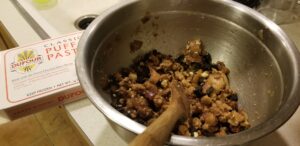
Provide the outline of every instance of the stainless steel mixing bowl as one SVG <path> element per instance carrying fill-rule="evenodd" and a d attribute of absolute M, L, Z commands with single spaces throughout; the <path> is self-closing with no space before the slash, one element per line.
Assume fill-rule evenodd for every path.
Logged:
<path fill-rule="evenodd" d="M 100 88 L 99 81 L 102 75 L 112 73 L 122 67 L 128 66 L 136 56 L 155 48 L 164 53 L 176 56 L 180 53 L 188 40 L 200 38 L 204 43 L 206 48 L 212 55 L 214 62 L 218 60 L 225 62 L 231 71 L 230 76 L 231 87 L 240 95 L 239 106 L 247 111 L 253 127 L 240 133 L 222 137 L 214 137 L 197 139 L 183 136 L 173 135 L 169 143 L 177 145 L 236 145 L 243 144 L 261 137 L 273 131 L 287 121 L 296 110 L 300 102 L 299 93 L 299 54 L 295 46 L 282 30 L 275 24 L 255 11 L 232 1 L 218 0 L 144 0 L 140 1 L 128 0 L 110 9 L 96 19 L 84 33 L 79 43 L 79 52 L 76 60 L 77 72 L 81 84 L 90 99 L 94 104 L 111 122 L 112 127 L 125 139 L 129 139 L 136 134 L 141 133 L 145 127 L 128 118 L 110 106 L 111 97 Z M 129 44 L 134 40 L 143 40 L 142 48 L 134 53 L 130 52 Z"/>

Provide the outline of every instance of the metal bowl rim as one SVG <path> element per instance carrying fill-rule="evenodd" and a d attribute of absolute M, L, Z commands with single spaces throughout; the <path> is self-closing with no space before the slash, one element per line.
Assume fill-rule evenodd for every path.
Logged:
<path fill-rule="evenodd" d="M 300 103 L 300 98 L 297 98 L 297 95 L 300 95 L 300 90 L 296 90 L 300 87 L 299 79 L 300 71 L 299 72 L 300 55 L 295 45 L 287 36 L 279 26 L 261 14 L 245 6 L 233 1 L 227 1 L 211 0 L 217 3 L 221 3 L 248 14 L 264 25 L 280 39 L 286 47 L 286 50 L 292 59 L 294 70 L 294 83 L 290 93 L 290 96 L 286 102 L 274 116 L 267 121 L 249 129 L 236 134 L 229 135 L 225 137 L 213 137 L 198 139 L 176 135 L 172 135 L 170 142 L 170 144 L 185 144 L 194 145 L 203 144 L 210 145 L 208 144 L 221 145 L 239 145 L 259 138 L 275 130 L 287 121 L 297 109 Z M 80 82 L 87 95 L 96 108 L 102 112 L 106 117 L 120 126 L 128 130 L 137 134 L 141 133 L 146 127 L 132 120 L 119 112 L 103 99 L 94 86 L 89 73 L 87 63 L 85 57 L 87 53 L 86 46 L 91 38 L 96 35 L 94 30 L 101 26 L 104 21 L 112 15 L 115 11 L 139 1 L 137 0 L 128 0 L 120 3 L 106 11 L 96 18 L 83 34 L 79 42 L 78 48 L 79 50 L 76 59 L 76 71 Z"/>

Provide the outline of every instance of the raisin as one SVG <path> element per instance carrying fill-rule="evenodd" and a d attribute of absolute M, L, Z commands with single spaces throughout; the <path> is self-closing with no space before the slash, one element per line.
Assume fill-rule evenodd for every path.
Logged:
<path fill-rule="evenodd" d="M 142 77 L 144 76 L 137 76 L 137 78 L 136 82 L 142 84 L 140 83 L 144 83 L 146 80 Z"/>
<path fill-rule="evenodd" d="M 202 77 L 200 77 L 198 81 L 198 85 L 202 86 L 203 85 L 206 78 Z"/>
<path fill-rule="evenodd" d="M 207 89 L 206 94 L 209 95 L 213 92 L 214 88 L 213 87 L 209 87 L 211 88 Z"/>
<path fill-rule="evenodd" d="M 211 64 L 211 67 L 218 70 L 218 65 L 216 64 Z"/>
<path fill-rule="evenodd" d="M 165 74 L 166 72 L 167 71 L 163 68 L 157 70 L 156 69 L 157 73 L 161 74 Z"/>
<path fill-rule="evenodd" d="M 205 131 L 202 131 L 204 136 L 208 137 L 212 137 L 215 136 L 214 133 L 210 133 L 210 132 L 203 130 Z"/>
<path fill-rule="evenodd" d="M 161 86 L 161 81 L 158 81 L 155 85 L 156 85 L 156 87 L 160 88 L 164 88 Z"/>
<path fill-rule="evenodd" d="M 164 98 L 168 100 L 171 96 L 171 92 L 172 91 L 168 92 L 164 95 L 163 96 Z"/>
<path fill-rule="evenodd" d="M 140 118 L 136 118 L 136 121 L 141 124 L 145 125 L 146 124 L 145 120 L 144 120 Z"/>
<path fill-rule="evenodd" d="M 184 116 L 183 116 L 178 119 L 178 125 L 180 123 L 184 123 L 186 121 L 186 117 L 185 119 Z M 179 127 L 177 126 L 176 126 L 177 128 Z"/>
<path fill-rule="evenodd" d="M 144 62 L 148 62 L 151 55 L 152 55 L 156 56 L 160 53 L 155 49 L 151 51 L 150 52 L 145 54 L 140 60 L 140 61 Z"/>
<path fill-rule="evenodd" d="M 190 126 L 189 129 L 189 131 L 192 135 L 193 137 L 193 133 L 197 131 L 197 130 L 194 126 Z"/>
<path fill-rule="evenodd" d="M 143 83 L 147 80 L 148 80 L 150 76 L 150 72 L 148 67 L 144 65 L 139 65 L 134 68 L 134 69 L 137 75 L 137 83 Z"/>
<path fill-rule="evenodd" d="M 202 67 L 204 70 L 209 70 L 210 71 L 212 67 L 212 59 L 210 54 L 206 52 L 206 54 L 205 52 L 203 56 L 202 57 L 202 64 L 203 62 Z"/>
<path fill-rule="evenodd" d="M 194 62 L 191 64 L 191 69 L 195 71 L 197 71 L 197 70 L 201 69 L 201 64 Z"/>
<path fill-rule="evenodd" d="M 201 112 L 193 112 L 192 115 L 192 117 L 200 117 Z"/>
<path fill-rule="evenodd" d="M 120 71 L 120 72 L 123 78 L 124 77 L 128 77 L 129 73 L 130 73 L 130 69 L 126 68 L 122 68 Z"/>
<path fill-rule="evenodd" d="M 108 78 L 108 82 L 109 86 L 116 85 L 118 85 L 118 83 L 116 79 L 113 75 L 109 75 Z"/>
<path fill-rule="evenodd" d="M 184 62 L 184 57 L 185 59 L 184 55 L 181 55 L 179 56 L 174 60 L 183 66 L 184 70 L 188 69 L 189 66 Z"/>
<path fill-rule="evenodd" d="M 199 98 L 201 98 L 204 94 L 202 92 L 202 88 L 201 87 L 197 87 L 194 91 L 195 96 Z"/>
<path fill-rule="evenodd" d="M 141 56 L 140 60 L 142 62 L 148 62 L 150 57 L 152 54 L 150 53 L 145 54 L 142 58 Z"/>
<path fill-rule="evenodd" d="M 185 64 L 181 64 L 184 69 L 185 70 L 186 70 L 190 67 L 188 65 L 184 63 Z"/>
<path fill-rule="evenodd" d="M 212 59 L 210 54 L 208 53 L 202 57 L 202 61 L 205 63 L 210 64 L 212 63 Z"/>
<path fill-rule="evenodd" d="M 175 60 L 177 62 L 181 64 L 182 63 L 184 63 L 184 55 L 182 55 L 178 56 Z"/>
<path fill-rule="evenodd" d="M 227 97 L 229 100 L 235 101 L 238 101 L 238 95 L 236 94 L 232 94 Z"/>
<path fill-rule="evenodd" d="M 151 54 L 155 55 L 155 56 L 159 54 L 161 54 L 156 50 L 158 49 L 153 49 L 151 52 Z"/>
<path fill-rule="evenodd" d="M 230 128 L 230 124 L 228 122 L 222 123 L 224 122 L 219 122 L 218 125 L 219 128 L 224 127 Z"/>
<path fill-rule="evenodd" d="M 160 108 L 157 108 L 155 105 L 154 101 L 152 100 L 148 100 L 147 98 L 148 104 L 148 106 L 155 112 L 159 112 Z"/>
<path fill-rule="evenodd" d="M 202 65 L 202 69 L 209 71 L 213 70 L 212 69 L 212 65 L 208 63 L 203 63 Z"/>

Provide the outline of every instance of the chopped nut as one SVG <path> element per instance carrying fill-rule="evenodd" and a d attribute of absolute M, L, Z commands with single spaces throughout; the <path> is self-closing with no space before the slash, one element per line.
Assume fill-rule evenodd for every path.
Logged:
<path fill-rule="evenodd" d="M 212 103 L 210 110 L 213 114 L 220 117 L 223 113 L 223 111 L 218 107 L 217 106 L 215 103 Z M 225 119 L 225 121 L 226 121 L 226 120 Z"/>
<path fill-rule="evenodd" d="M 172 68 L 172 70 L 176 71 L 181 69 L 181 65 L 178 63 L 173 63 Z"/>
<path fill-rule="evenodd" d="M 207 78 L 209 76 L 209 72 L 208 71 L 204 71 L 201 75 L 201 77 Z"/>
<path fill-rule="evenodd" d="M 118 73 L 114 73 L 113 75 L 116 80 L 117 81 L 121 81 L 123 78 L 121 74 L 117 72 Z"/>
<path fill-rule="evenodd" d="M 180 72 L 178 71 L 175 72 L 175 76 L 178 80 L 182 80 L 185 79 L 184 75 Z"/>
<path fill-rule="evenodd" d="M 190 75 L 188 72 L 184 71 L 182 73 L 185 77 L 189 77 Z"/>
<path fill-rule="evenodd" d="M 162 105 L 164 101 L 163 97 L 159 96 L 161 95 L 156 95 L 153 100 L 154 103 L 156 107 L 161 107 L 161 105 Z"/>
<path fill-rule="evenodd" d="M 193 126 L 197 129 L 201 128 L 202 123 L 201 122 L 199 118 L 193 118 Z"/>
<path fill-rule="evenodd" d="M 220 72 L 216 72 L 214 73 L 213 73 L 209 75 L 207 80 L 203 87 L 203 92 L 206 93 L 208 89 L 212 87 L 216 93 L 219 93 L 221 90 L 229 88 L 228 87 L 228 83 L 229 85 L 228 81 L 227 76 Z"/>
<path fill-rule="evenodd" d="M 210 126 L 208 125 L 210 124 L 205 123 L 204 125 L 203 123 L 202 129 L 207 130 L 208 130 Z"/>
<path fill-rule="evenodd" d="M 230 115 L 228 120 L 228 124 L 229 123 L 234 126 L 238 126 L 239 124 L 245 120 L 244 116 L 243 116 L 239 113 L 235 111 L 233 111 Z"/>
<path fill-rule="evenodd" d="M 144 85 L 140 84 L 135 83 L 137 84 L 132 84 L 131 86 L 132 90 L 137 91 L 145 90 L 146 88 L 145 89 Z"/>
<path fill-rule="evenodd" d="M 191 81 L 191 83 L 195 86 L 197 86 L 199 82 L 199 79 L 204 77 L 201 76 L 202 72 L 202 70 L 198 70 L 195 74 L 194 72 L 194 75 Z"/>
<path fill-rule="evenodd" d="M 121 86 L 128 87 L 130 83 L 129 80 L 128 76 L 127 78 L 126 76 L 124 79 L 119 82 L 120 87 Z"/>
<path fill-rule="evenodd" d="M 212 103 L 212 99 L 208 96 L 206 95 L 201 98 L 201 103 L 206 104 L 204 105 L 210 106 Z"/>
<path fill-rule="evenodd" d="M 155 94 L 159 91 L 158 90 L 157 86 L 152 83 L 148 81 L 144 83 L 145 88 L 149 91 Z"/>
<path fill-rule="evenodd" d="M 167 68 L 171 67 L 173 63 L 172 62 L 171 60 L 165 59 L 165 61 L 164 59 L 160 65 L 161 68 Z"/>
<path fill-rule="evenodd" d="M 186 89 L 187 96 L 188 95 L 193 95 L 195 90 L 195 87 L 191 86 L 190 87 Z"/>
<path fill-rule="evenodd" d="M 205 113 L 204 112 L 203 117 L 206 125 L 207 124 L 210 126 L 215 126 L 217 123 L 217 119 L 214 114 L 207 112 L 209 113 Z"/>
<path fill-rule="evenodd" d="M 144 95 L 147 99 L 152 100 L 153 100 L 153 97 L 157 94 L 148 90 L 146 90 L 145 92 L 144 90 Z"/>
<path fill-rule="evenodd" d="M 217 135 L 216 136 L 222 137 L 227 135 L 227 131 L 226 133 L 227 129 L 226 127 L 221 127 L 219 132 L 215 134 Z"/>
<path fill-rule="evenodd" d="M 193 132 L 193 137 L 199 137 L 199 136 L 198 132 Z"/>
<path fill-rule="evenodd" d="M 189 41 L 184 51 L 185 59 L 187 63 L 191 63 L 195 62 L 200 63 L 201 61 L 201 56 L 198 54 L 201 54 L 202 51 L 201 44 L 200 40 L 196 40 L 194 41 Z"/>
<path fill-rule="evenodd" d="M 168 74 L 164 74 L 160 75 L 160 80 L 171 80 L 172 76 Z"/>
<path fill-rule="evenodd" d="M 185 125 L 180 125 L 178 129 L 179 129 L 178 133 L 181 135 L 191 136 L 189 135 L 191 135 L 189 131 L 187 126 Z"/>
<path fill-rule="evenodd" d="M 182 80 L 181 82 L 183 85 L 183 86 L 187 87 L 191 86 L 191 85 L 188 80 L 184 80 L 186 79 Z"/>
<path fill-rule="evenodd" d="M 154 66 L 155 65 L 156 66 L 160 64 L 160 61 L 158 57 L 154 55 L 151 55 L 149 58 L 149 60 L 151 60 Z"/>
<path fill-rule="evenodd" d="M 126 102 L 126 107 L 131 108 L 135 107 L 134 106 L 132 98 L 128 98 Z"/>
<path fill-rule="evenodd" d="M 231 107 L 225 103 L 220 101 L 216 101 L 216 104 L 218 107 L 219 108 L 223 111 L 228 111 L 232 110 L 232 107 Z"/>
<path fill-rule="evenodd" d="M 132 71 L 129 75 L 129 78 L 130 80 L 135 82 L 137 79 L 137 74 L 136 73 L 132 73 Z"/>
<path fill-rule="evenodd" d="M 129 113 L 131 118 L 136 118 L 137 116 L 137 111 L 136 110 L 133 110 L 129 111 Z"/>
<path fill-rule="evenodd" d="M 150 77 L 149 81 L 153 83 L 154 84 L 155 84 L 159 81 L 160 77 L 160 75 L 151 67 L 149 67 L 150 73 Z"/>
<path fill-rule="evenodd" d="M 168 80 L 164 80 L 161 82 L 161 86 L 164 88 L 167 88 L 168 86 Z"/>
<path fill-rule="evenodd" d="M 230 112 L 224 112 L 218 117 L 220 118 L 218 118 L 220 122 L 224 123 L 227 122 L 228 118 L 229 120 Z"/>
<path fill-rule="evenodd" d="M 245 121 L 240 124 L 240 125 L 244 127 L 245 128 L 250 128 L 250 123 L 247 121 Z"/>

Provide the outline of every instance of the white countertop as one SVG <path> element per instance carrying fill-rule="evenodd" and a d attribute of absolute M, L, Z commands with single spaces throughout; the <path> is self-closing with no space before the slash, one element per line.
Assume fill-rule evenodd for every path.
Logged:
<path fill-rule="evenodd" d="M 65 106 L 67 110 L 75 122 L 86 135 L 93 144 L 97 146 L 104 146 L 108 145 L 117 146 L 124 146 L 128 144 L 124 141 L 114 132 L 105 118 L 91 103 L 88 99 L 84 99 L 79 101 L 68 104 Z M 20 45 L 36 42 L 41 39 L 39 37 L 18 12 L 11 3 L 10 1 L 0 1 L 0 19 L 5 25 L 9 31 Z M 298 110 L 288 122 L 287 122 L 280 128 L 271 134 L 265 137 L 248 145 L 255 146 L 269 145 L 276 146 L 293 146 L 300 145 L 300 108 Z M 300 27 L 300 23 L 296 24 L 283 26 L 282 27 L 295 42 L 299 49 L 300 47 L 300 29 L 296 29 Z M 7 122 L 8 120 L 0 113 L 0 123 Z"/>

